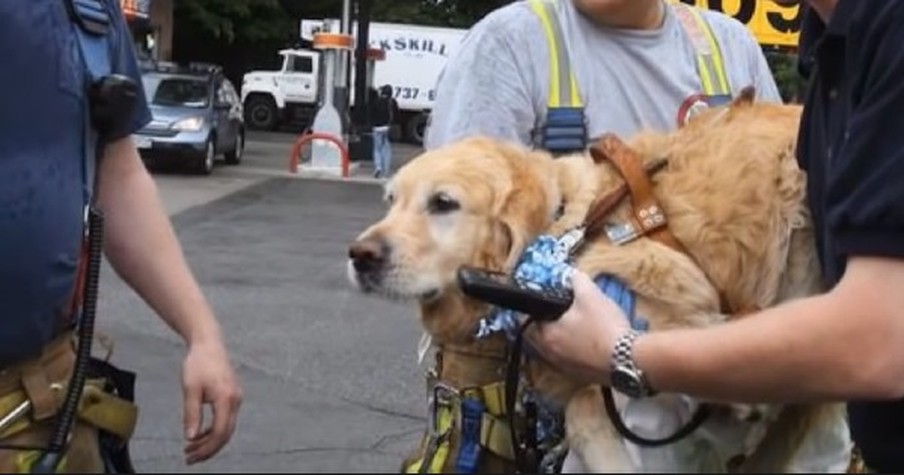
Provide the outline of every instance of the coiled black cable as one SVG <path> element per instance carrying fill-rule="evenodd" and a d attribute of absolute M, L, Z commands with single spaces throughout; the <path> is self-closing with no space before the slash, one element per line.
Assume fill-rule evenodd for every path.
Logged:
<path fill-rule="evenodd" d="M 58 465 L 67 446 L 81 396 L 83 392 L 92 348 L 102 255 L 103 239 L 103 215 L 96 207 L 90 206 L 88 210 L 87 226 L 88 230 L 87 245 L 87 263 L 82 313 L 78 323 L 78 345 L 75 366 L 67 390 L 67 394 L 57 420 L 56 426 L 46 449 L 39 460 L 32 466 L 32 473 L 55 473 Z"/>

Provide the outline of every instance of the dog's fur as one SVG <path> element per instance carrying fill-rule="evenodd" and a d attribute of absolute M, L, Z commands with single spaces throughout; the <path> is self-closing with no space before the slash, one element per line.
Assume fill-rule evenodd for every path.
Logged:
<path fill-rule="evenodd" d="M 798 169 L 794 153 L 800 110 L 797 106 L 753 103 L 746 95 L 728 107 L 708 110 L 674 133 L 641 132 L 625 142 L 646 161 L 668 158 L 668 168 L 653 177 L 655 196 L 667 214 L 670 230 L 692 255 L 693 259 L 645 236 L 619 247 L 602 237 L 590 241 L 576 260 L 579 268 L 591 276 L 605 272 L 622 278 L 637 295 L 637 312 L 650 322 L 651 330 L 712 325 L 733 317 L 721 314 L 716 285 L 735 307 L 766 307 L 822 291 L 805 196 L 805 175 Z M 456 286 L 456 269 L 465 264 L 510 272 L 523 249 L 541 232 L 557 234 L 582 222 L 593 200 L 615 188 L 623 180 L 610 163 L 598 164 L 582 154 L 553 159 L 549 154 L 486 138 L 473 137 L 421 155 L 402 168 L 387 185 L 388 213 L 359 236 L 351 249 L 359 268 L 349 262 L 350 279 L 361 290 L 420 302 L 421 323 L 438 345 L 505 347 L 503 336 L 475 343 L 475 326 L 490 308 L 463 296 Z M 748 406 L 738 404 L 718 409 L 705 426 L 679 444 L 702 444 L 707 457 L 715 457 L 715 471 L 725 470 L 736 456 L 743 455 L 740 471 L 782 472 L 790 468 L 805 440 L 844 423 L 843 409 L 840 405 Z M 578 386 L 537 359 L 527 366 L 533 386 L 565 408 L 569 448 L 587 470 L 595 472 L 631 471 L 640 469 L 604 413 L 599 388 Z M 454 352 L 444 359 L 451 368 L 442 377 L 455 385 L 485 384 L 499 377 L 500 362 L 457 361 Z M 726 451 L 711 447 L 716 425 L 729 428 L 742 440 Z M 687 466 L 643 466 L 643 470 L 714 470 L 712 462 L 699 461 Z M 631 210 L 628 198 L 608 218 L 623 223 Z M 678 400 L 676 395 L 659 395 L 663 408 Z M 565 213 L 556 219 L 561 204 Z"/>

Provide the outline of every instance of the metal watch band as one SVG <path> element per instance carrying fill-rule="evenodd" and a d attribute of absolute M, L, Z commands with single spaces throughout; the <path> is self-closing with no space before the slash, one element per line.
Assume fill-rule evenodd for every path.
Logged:
<path fill-rule="evenodd" d="M 612 387 L 617 390 L 632 397 L 645 397 L 654 395 L 655 391 L 648 383 L 642 370 L 637 367 L 634 360 L 632 351 L 634 342 L 642 333 L 632 329 L 625 332 L 616 342 L 612 356 L 613 376 Z"/>
<path fill-rule="evenodd" d="M 635 371 L 637 370 L 632 355 L 632 351 L 633 343 L 640 334 L 637 330 L 630 329 L 619 338 L 616 343 L 613 352 L 613 365 L 616 367 L 627 367 Z"/>

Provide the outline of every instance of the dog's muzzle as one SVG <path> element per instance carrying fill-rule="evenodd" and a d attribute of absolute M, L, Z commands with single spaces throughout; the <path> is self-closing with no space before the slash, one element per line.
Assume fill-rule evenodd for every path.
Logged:
<path fill-rule="evenodd" d="M 390 248 L 388 244 L 385 240 L 373 237 L 358 240 L 350 246 L 348 255 L 357 280 L 363 290 L 371 290 L 379 285 L 383 279 L 389 258 Z"/>

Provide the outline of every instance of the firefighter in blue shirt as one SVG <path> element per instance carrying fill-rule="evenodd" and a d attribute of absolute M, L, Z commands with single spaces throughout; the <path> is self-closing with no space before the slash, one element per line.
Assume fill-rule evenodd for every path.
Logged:
<path fill-rule="evenodd" d="M 25 471 L 49 451 L 41 452 L 70 400 L 63 397 L 78 370 L 74 340 L 83 336 L 74 327 L 89 306 L 84 299 L 86 208 L 92 198 L 103 217 L 102 249 L 115 271 L 185 340 L 187 351 L 183 366 L 185 455 L 188 463 L 203 461 L 216 453 L 231 439 L 242 394 L 224 345 L 217 320 L 189 270 L 154 186 L 129 136 L 150 120 L 130 37 L 119 6 L 115 0 L 5 0 L 0 3 L 0 221 L 0 357 L 0 473 Z M 107 401 L 92 412 L 87 404 L 76 412 L 72 439 L 59 434 L 66 449 L 55 455 L 60 470 L 81 472 L 116 469 L 97 455 L 97 438 L 88 427 L 128 439 L 134 424 L 134 411 L 129 411 L 128 396 L 106 397 L 109 390 L 90 400 Z M 98 66 L 87 50 L 100 51 L 109 68 L 106 85 L 133 84 L 124 96 L 133 98 L 132 108 L 119 107 L 125 102 L 115 97 L 104 129 L 99 131 L 87 113 L 90 98 L 107 94 L 90 68 Z M 209 428 L 202 427 L 203 404 L 212 404 L 213 420 Z M 90 372 L 83 393 L 98 389 Z"/>

